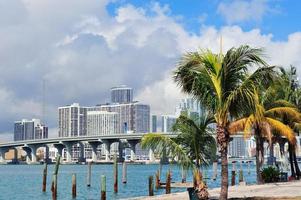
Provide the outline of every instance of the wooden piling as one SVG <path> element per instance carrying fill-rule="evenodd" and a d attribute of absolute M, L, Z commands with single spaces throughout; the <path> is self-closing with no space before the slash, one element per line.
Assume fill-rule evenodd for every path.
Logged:
<path fill-rule="evenodd" d="M 186 183 L 186 172 L 182 166 L 181 171 L 182 175 L 181 173 L 182 177 L 182 181 L 180 182 L 185 183 Z"/>
<path fill-rule="evenodd" d="M 127 166 L 125 160 L 123 163 L 122 178 L 122 183 L 126 184 L 127 182 Z"/>
<path fill-rule="evenodd" d="M 242 182 L 243 182 L 243 174 L 242 161 L 240 164 L 239 177 L 239 183 Z"/>
<path fill-rule="evenodd" d="M 61 157 L 59 155 L 56 160 L 55 169 L 54 167 L 53 177 L 51 189 L 52 193 L 52 199 L 55 200 L 57 199 L 57 176 L 59 168 L 60 160 Z"/>
<path fill-rule="evenodd" d="M 114 160 L 114 171 L 113 169 L 114 173 L 114 192 L 117 193 L 118 191 L 118 169 L 117 160 L 117 156 L 115 153 Z"/>
<path fill-rule="evenodd" d="M 76 198 L 76 174 L 73 174 L 72 177 L 72 198 Z"/>
<path fill-rule="evenodd" d="M 166 185 L 166 194 L 170 194 L 171 192 L 171 174 L 170 169 L 167 174 Z"/>
<path fill-rule="evenodd" d="M 235 185 L 236 173 L 236 161 L 232 161 L 232 171 L 231 175 L 232 173 L 231 180 L 231 185 L 234 186 Z"/>
<path fill-rule="evenodd" d="M 52 200 L 56 200 L 57 198 L 57 175 L 55 174 L 53 174 L 53 178 L 52 191 Z"/>
<path fill-rule="evenodd" d="M 45 192 L 46 192 L 47 176 L 47 164 L 45 161 L 43 172 L 43 176 L 42 191 Z"/>
<path fill-rule="evenodd" d="M 212 179 L 215 180 L 217 179 L 217 161 L 214 161 L 213 164 L 213 175 Z"/>
<path fill-rule="evenodd" d="M 248 174 L 250 174 L 250 165 L 251 161 L 247 161 L 248 169 Z"/>
<path fill-rule="evenodd" d="M 160 183 L 159 174 L 159 170 L 158 170 L 155 177 L 156 177 L 155 187 L 157 191 L 160 187 Z"/>
<path fill-rule="evenodd" d="M 154 196 L 153 183 L 153 176 L 149 176 L 149 184 L 148 182 L 149 190 L 149 196 Z"/>
<path fill-rule="evenodd" d="M 87 174 L 87 187 L 90 187 L 91 185 L 91 174 L 92 166 L 92 162 L 88 162 L 88 166 L 87 171 L 88 169 Z"/>
<path fill-rule="evenodd" d="M 106 177 L 107 176 L 103 175 L 101 177 L 101 200 L 106 200 Z"/>

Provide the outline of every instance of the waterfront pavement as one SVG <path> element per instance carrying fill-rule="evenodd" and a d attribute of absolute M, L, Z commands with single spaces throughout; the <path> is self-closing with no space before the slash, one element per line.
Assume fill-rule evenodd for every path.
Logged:
<path fill-rule="evenodd" d="M 237 199 L 241 199 L 253 197 L 261 197 L 255 199 L 291 199 L 289 198 L 297 199 L 301 199 L 301 181 L 294 181 L 290 182 L 274 183 L 259 185 L 235 186 L 229 187 L 229 198 Z M 179 192 L 181 193 L 176 193 L 165 195 L 161 195 L 150 197 L 146 197 L 134 198 L 137 200 L 178 200 L 176 199 L 183 200 L 189 200 L 188 192 Z M 221 188 L 209 189 L 210 199 L 218 199 Z"/>

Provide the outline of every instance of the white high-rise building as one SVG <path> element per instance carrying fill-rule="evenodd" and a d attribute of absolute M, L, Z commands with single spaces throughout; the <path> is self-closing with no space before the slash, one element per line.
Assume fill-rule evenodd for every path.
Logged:
<path fill-rule="evenodd" d="M 173 115 L 162 115 L 162 121 L 161 125 L 162 131 L 163 133 L 172 132 L 172 126 L 175 124 L 177 117 Z"/>
<path fill-rule="evenodd" d="M 74 104 L 58 108 L 59 114 L 59 137 L 67 137 L 82 136 L 87 135 L 87 107 L 82 107 L 77 103 L 72 103 Z"/>
<path fill-rule="evenodd" d="M 129 132 L 144 133 L 150 132 L 150 107 L 149 105 L 141 104 L 137 102 L 130 102 L 132 103 L 114 104 L 110 104 L 100 105 L 95 107 L 89 108 L 89 112 L 91 110 L 114 112 L 118 113 L 118 117 L 119 123 L 118 133 L 125 133 Z"/>
<path fill-rule="evenodd" d="M 41 119 L 33 119 L 31 120 L 23 119 L 20 121 L 15 121 L 14 124 L 14 141 L 23 140 L 28 140 L 41 139 L 48 138 L 48 127 L 42 124 L 40 120 Z"/>
<path fill-rule="evenodd" d="M 118 113 L 114 112 L 100 111 L 88 111 L 87 114 L 87 134 L 88 136 L 105 135 L 112 135 L 118 133 L 119 129 L 119 124 Z"/>

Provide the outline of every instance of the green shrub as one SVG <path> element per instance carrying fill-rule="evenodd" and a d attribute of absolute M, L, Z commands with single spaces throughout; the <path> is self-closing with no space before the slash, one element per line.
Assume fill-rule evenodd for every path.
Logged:
<path fill-rule="evenodd" d="M 270 183 L 279 181 L 280 171 L 276 168 L 272 166 L 270 166 L 268 167 L 263 169 L 261 173 L 263 181 L 266 183 Z"/>

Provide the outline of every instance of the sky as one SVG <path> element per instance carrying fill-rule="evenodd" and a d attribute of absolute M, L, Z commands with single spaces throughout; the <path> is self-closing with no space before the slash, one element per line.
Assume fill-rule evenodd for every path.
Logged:
<path fill-rule="evenodd" d="M 13 122 L 25 118 L 42 118 L 43 96 L 43 81 L 45 85 L 45 121 L 49 127 L 51 137 L 56 137 L 58 116 L 57 107 L 77 102 L 86 106 L 90 106 L 109 101 L 109 91 L 111 87 L 123 84 L 134 87 L 134 99 L 151 105 L 151 113 L 156 114 L 173 114 L 178 101 L 184 96 L 172 79 L 172 73 L 181 55 L 186 52 L 209 48 L 215 52 L 219 52 L 219 40 L 223 36 L 223 53 L 230 48 L 245 44 L 264 49 L 267 61 L 272 65 L 285 66 L 294 65 L 301 72 L 301 15 L 299 11 L 301 7 L 301 1 L 293 0 L 165 0 L 158 1 L 120 0 L 0 0 L 0 112 L 0 141 L 12 140 Z"/>

